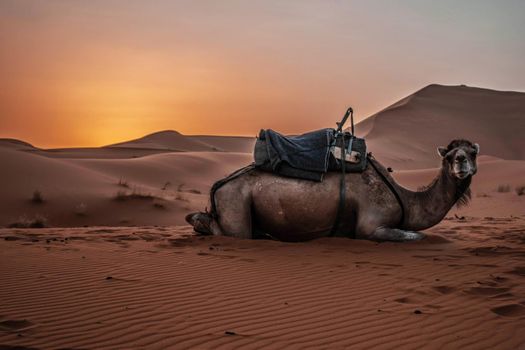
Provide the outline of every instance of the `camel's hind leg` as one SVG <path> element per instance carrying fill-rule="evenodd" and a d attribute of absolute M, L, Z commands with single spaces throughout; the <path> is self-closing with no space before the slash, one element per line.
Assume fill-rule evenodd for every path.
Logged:
<path fill-rule="evenodd" d="M 232 236 L 242 238 L 252 238 L 251 207 L 251 195 L 248 189 L 243 190 L 239 184 L 231 183 L 227 183 L 215 193 L 216 220 L 210 213 L 200 212 L 190 214 L 186 216 L 186 221 L 191 224 L 196 232 L 205 235 L 221 235 Z"/>
<path fill-rule="evenodd" d="M 222 235 L 238 237 L 239 238 L 252 238 L 251 190 L 248 186 L 243 186 L 243 183 L 239 181 L 233 181 L 226 184 L 215 193 L 215 201 L 218 219 L 217 220 L 217 229 L 220 230 Z"/>
<path fill-rule="evenodd" d="M 185 219 L 189 224 L 193 226 L 194 231 L 202 235 L 221 235 L 220 229 L 210 213 L 206 212 L 197 212 L 193 213 L 187 215 Z"/>

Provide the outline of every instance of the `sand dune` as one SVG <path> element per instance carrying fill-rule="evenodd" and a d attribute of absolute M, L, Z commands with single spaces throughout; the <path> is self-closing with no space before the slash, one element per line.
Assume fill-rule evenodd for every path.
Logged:
<path fill-rule="evenodd" d="M 191 135 L 186 137 L 211 145 L 217 149 L 227 152 L 253 153 L 253 149 L 255 144 L 256 136 L 251 137 L 223 136 L 197 135 Z"/>
<path fill-rule="evenodd" d="M 426 231 L 428 238 L 420 242 L 399 244 L 332 238 L 303 243 L 239 240 L 222 237 L 195 237 L 184 221 L 185 213 L 206 208 L 209 188 L 214 181 L 251 162 L 254 138 L 203 136 L 186 136 L 169 130 L 135 140 L 98 148 L 42 149 L 18 140 L 0 138 L 0 226 L 18 225 L 0 231 L 0 349 L 167 349 L 246 349 L 283 348 L 341 349 L 345 348 L 404 349 L 438 348 L 453 349 L 518 349 L 525 346 L 525 252 L 524 245 L 525 195 L 518 195 L 513 189 L 524 184 L 525 165 L 523 135 L 523 94 L 432 85 L 410 96 L 359 124 L 360 133 L 367 134 L 369 148 L 385 165 L 395 167 L 394 177 L 403 185 L 412 189 L 428 184 L 437 173 L 440 160 L 434 148 L 460 136 L 481 143 L 478 174 L 473 178 L 471 206 L 453 209 L 442 223 Z M 31 229 L 20 226 L 44 226 L 53 228 Z"/>
<path fill-rule="evenodd" d="M 523 133 L 525 129 L 525 93 L 499 91 L 461 86 L 444 86 L 436 84 L 428 86 L 375 114 L 357 125 L 358 135 L 366 137 L 369 148 L 379 160 L 390 166 L 401 169 L 431 168 L 436 166 L 435 155 L 437 145 L 446 145 L 454 138 L 465 138 L 479 143 L 483 154 L 510 160 L 525 160 L 525 148 L 523 144 Z"/>
<path fill-rule="evenodd" d="M 209 188 L 213 182 L 250 162 L 251 155 L 242 153 L 208 152 L 161 153 L 139 158 L 106 159 L 100 158 L 86 159 L 87 153 L 78 158 L 52 157 L 0 147 L 0 158 L 5 170 L 0 173 L 0 183 L 9 185 L 0 186 L 0 226 L 5 226 L 26 220 L 30 221 L 36 217 L 46 217 L 48 225 L 58 226 L 109 225 L 171 225 L 184 223 L 184 214 L 191 211 L 203 209 L 207 204 Z M 34 191 L 40 191 L 45 202 L 41 203 L 31 202 Z M 123 200 L 117 200 L 120 193 Z M 96 151 L 95 156 L 100 157 Z"/>
<path fill-rule="evenodd" d="M 186 136 L 174 131 L 162 131 L 134 140 L 99 148 L 41 149 L 19 140 L 0 139 L 0 162 L 6 170 L 0 173 L 0 186 L 0 226 L 30 221 L 37 216 L 47 218 L 47 225 L 58 226 L 109 225 L 183 225 L 184 215 L 191 211 L 201 210 L 207 206 L 209 187 L 217 180 L 252 161 L 254 138 L 221 136 Z M 521 130 L 525 130 L 521 115 L 525 101 L 522 93 L 503 92 L 474 88 L 431 85 L 396 103 L 359 124 L 358 131 L 367 138 L 368 149 L 387 166 L 392 166 L 397 171 L 393 174 L 401 184 L 412 189 L 428 184 L 436 174 L 440 161 L 435 149 L 437 145 L 444 145 L 453 138 L 464 137 L 481 143 L 480 170 L 472 182 L 474 197 L 470 206 L 451 212 L 459 215 L 488 216 L 520 215 L 525 212 L 525 197 L 514 194 L 514 188 L 525 185 L 523 178 L 525 167 L 523 140 Z M 35 204 L 31 200 L 34 191 L 40 191 L 46 201 Z M 499 186 L 508 186 L 509 192 L 497 192 Z"/>
<path fill-rule="evenodd" d="M 135 140 L 128 141 L 107 146 L 105 147 L 116 148 L 151 149 L 158 150 L 181 151 L 193 151 L 191 152 L 208 151 L 239 152 L 252 153 L 256 137 L 217 136 L 197 135 L 186 136 L 176 131 L 169 130 L 154 133 Z"/>
<path fill-rule="evenodd" d="M 184 225 L 184 216 L 190 212 L 204 209 L 208 204 L 208 193 L 212 183 L 252 161 L 252 154 L 224 152 L 163 152 L 135 158 L 130 155 L 136 150 L 98 149 L 91 153 L 86 148 L 82 152 L 58 151 L 46 153 L 0 147 L 0 158 L 5 170 L 0 173 L 0 182 L 9 186 L 0 186 L 0 226 L 6 226 L 44 216 L 50 226 L 119 225 Z M 522 175 L 525 171 L 525 161 L 510 161 L 488 158 L 485 162 L 482 157 L 473 185 L 474 196 L 471 206 L 458 210 L 460 215 L 488 216 L 515 215 L 525 214 L 525 196 L 517 196 L 513 188 L 525 184 Z M 438 172 L 436 168 L 394 172 L 396 179 L 404 186 L 414 189 L 429 183 Z M 45 199 L 43 203 L 32 203 L 33 191 L 39 191 Z M 499 194 L 497 190 L 500 185 L 508 185 L 510 192 Z"/>
<path fill-rule="evenodd" d="M 525 217 L 520 218 L 448 220 L 430 231 L 428 239 L 417 243 L 399 244 L 340 239 L 326 239 L 305 243 L 238 240 L 221 237 L 195 238 L 186 227 L 95 228 L 24 230 L 0 229 L 0 343 L 45 349 L 68 348 L 226 349 L 305 348 L 413 349 L 430 348 L 463 349 L 520 349 L 525 343 L 525 285 L 522 281 L 525 274 L 523 235 Z"/>
<path fill-rule="evenodd" d="M 151 134 L 138 139 L 110 145 L 105 147 L 133 148 L 156 149 L 162 150 L 181 151 L 212 151 L 217 150 L 212 146 L 195 139 L 191 139 L 183 135 L 176 131 L 169 130 L 167 131 L 162 131 Z"/>

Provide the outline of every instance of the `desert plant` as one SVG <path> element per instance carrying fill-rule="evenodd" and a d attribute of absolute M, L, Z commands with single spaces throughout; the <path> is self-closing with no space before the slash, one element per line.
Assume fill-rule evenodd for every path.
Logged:
<path fill-rule="evenodd" d="M 136 188 L 130 193 L 122 190 L 117 191 L 116 195 L 115 195 L 114 199 L 118 201 L 124 201 L 133 199 L 146 200 L 152 200 L 156 197 L 150 193 L 146 193 L 141 191 Z"/>
<path fill-rule="evenodd" d="M 201 194 L 202 192 L 198 190 L 194 189 L 191 189 L 186 192 L 196 194 Z"/>
<path fill-rule="evenodd" d="M 497 192 L 504 193 L 510 192 L 511 188 L 511 186 L 507 184 L 502 184 L 498 186 L 497 191 Z"/>
<path fill-rule="evenodd" d="M 121 177 L 119 180 L 118 185 L 119 186 L 126 188 L 129 188 L 130 187 L 127 181 L 128 180 L 126 180 Z"/>
<path fill-rule="evenodd" d="M 127 192 L 123 190 L 118 190 L 114 198 L 115 200 L 119 201 L 123 201 L 127 199 L 128 194 Z"/>
<path fill-rule="evenodd" d="M 40 204 L 44 203 L 43 195 L 42 194 L 39 190 L 35 190 L 33 193 L 31 201 L 36 204 Z"/>
<path fill-rule="evenodd" d="M 47 226 L 47 220 L 44 216 L 40 215 L 36 215 L 35 217 L 31 218 L 28 217 L 24 215 L 20 217 L 19 217 L 17 221 L 8 225 L 8 227 L 13 228 L 43 228 Z"/>
<path fill-rule="evenodd" d="M 158 209 L 166 209 L 166 208 L 165 204 L 157 200 L 156 199 L 153 203 L 153 206 Z"/>
<path fill-rule="evenodd" d="M 167 188 L 172 184 L 168 181 L 167 181 L 162 188 L 162 190 L 167 190 Z"/>
<path fill-rule="evenodd" d="M 175 198 L 175 200 L 177 200 L 185 202 L 189 202 L 190 201 L 181 194 L 177 194 Z"/>
<path fill-rule="evenodd" d="M 178 192 L 182 192 L 183 190 L 183 188 L 185 184 L 183 183 L 182 183 L 178 185 L 177 190 Z"/>
<path fill-rule="evenodd" d="M 76 206 L 75 209 L 75 214 L 78 216 L 86 216 L 87 214 L 87 205 L 84 203 L 82 202 Z"/>
<path fill-rule="evenodd" d="M 516 194 L 519 196 L 521 196 L 525 194 L 525 185 L 520 185 L 515 188 Z"/>

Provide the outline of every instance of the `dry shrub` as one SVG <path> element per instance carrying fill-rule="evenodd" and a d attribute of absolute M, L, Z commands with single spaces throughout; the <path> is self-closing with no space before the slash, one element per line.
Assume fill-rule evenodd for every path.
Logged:
<path fill-rule="evenodd" d="M 517 186 L 515 189 L 517 195 L 520 196 L 524 195 L 525 193 L 525 185 L 520 185 L 522 186 Z"/>
<path fill-rule="evenodd" d="M 122 178 L 120 178 L 118 184 L 118 186 L 125 187 L 123 188 L 128 188 L 130 187 L 127 181 L 128 180 L 126 180 Z"/>
<path fill-rule="evenodd" d="M 135 199 L 140 200 L 151 200 L 155 199 L 155 195 L 154 197 L 151 193 L 146 193 L 139 190 L 139 189 L 135 188 L 131 193 L 127 193 L 129 192 L 123 190 L 119 190 L 116 194 L 114 198 L 115 200 L 120 201 L 133 200 Z"/>
<path fill-rule="evenodd" d="M 19 217 L 17 221 L 13 223 L 12 223 L 7 227 L 14 228 L 42 228 L 47 227 L 47 220 L 44 216 L 40 215 L 35 215 L 35 217 L 31 218 L 28 217 L 24 215 L 20 217 Z"/>
<path fill-rule="evenodd" d="M 498 186 L 497 191 L 497 192 L 502 193 L 506 193 L 511 191 L 511 186 L 507 184 L 502 184 Z"/>
<path fill-rule="evenodd" d="M 44 203 L 44 199 L 42 194 L 41 191 L 37 190 L 36 189 L 33 193 L 31 201 L 35 204 L 40 204 Z"/>
<path fill-rule="evenodd" d="M 165 204 L 158 200 L 156 200 L 153 202 L 153 206 L 157 209 L 162 209 L 162 210 L 166 209 L 166 208 Z"/>
<path fill-rule="evenodd" d="M 76 206 L 75 207 L 75 214 L 78 216 L 87 216 L 87 205 L 84 203 L 82 202 Z"/>

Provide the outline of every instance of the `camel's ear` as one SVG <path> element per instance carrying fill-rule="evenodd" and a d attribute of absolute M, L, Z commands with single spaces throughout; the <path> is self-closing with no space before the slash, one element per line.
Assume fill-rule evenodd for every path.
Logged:
<path fill-rule="evenodd" d="M 447 153 L 447 148 L 443 147 L 441 147 L 441 146 L 437 148 L 438 156 L 439 154 L 442 158 L 446 158 L 445 157 Z"/>
<path fill-rule="evenodd" d="M 476 143 L 473 145 L 477 155 L 478 153 L 479 155 L 480 149 L 480 147 L 478 143 Z"/>

